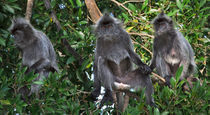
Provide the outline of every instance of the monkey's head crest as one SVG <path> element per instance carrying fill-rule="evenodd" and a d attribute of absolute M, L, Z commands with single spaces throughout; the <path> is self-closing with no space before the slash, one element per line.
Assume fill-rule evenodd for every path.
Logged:
<path fill-rule="evenodd" d="M 12 24 L 9 28 L 8 30 L 13 34 L 16 32 L 14 31 L 21 30 L 27 29 L 28 31 L 33 28 L 30 23 L 29 21 L 24 18 L 20 17 L 16 17 L 18 18 L 13 18 L 12 20 Z"/>
<path fill-rule="evenodd" d="M 96 36 L 100 37 L 98 36 L 105 36 L 103 37 L 112 36 L 118 34 L 119 34 L 119 33 L 122 29 L 122 25 L 121 21 L 120 21 L 112 16 L 111 16 L 107 13 L 105 13 L 97 22 L 94 26 L 94 34 L 95 32 Z"/>

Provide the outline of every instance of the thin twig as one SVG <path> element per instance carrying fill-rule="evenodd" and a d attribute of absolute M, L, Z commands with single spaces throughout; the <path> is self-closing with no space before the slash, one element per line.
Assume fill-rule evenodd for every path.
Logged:
<path fill-rule="evenodd" d="M 126 2 L 122 3 L 123 5 L 128 3 L 135 2 L 144 2 L 146 0 L 130 0 L 128 1 L 124 1 Z"/>
<path fill-rule="evenodd" d="M 115 0 L 110 0 L 115 3 L 119 6 L 123 7 L 124 9 L 128 11 L 129 15 L 132 16 L 132 11 L 126 7 L 121 3 Z"/>
<path fill-rule="evenodd" d="M 164 78 L 157 74 L 153 72 L 152 73 L 152 74 L 163 82 L 165 83 L 166 82 Z"/>
<path fill-rule="evenodd" d="M 135 35 L 142 36 L 146 36 L 152 38 L 154 38 L 154 36 L 148 34 L 142 33 L 130 32 L 128 33 L 131 35 Z"/>

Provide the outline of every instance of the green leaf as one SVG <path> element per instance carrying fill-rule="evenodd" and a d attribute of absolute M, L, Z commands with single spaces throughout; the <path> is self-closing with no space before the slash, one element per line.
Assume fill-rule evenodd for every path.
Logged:
<path fill-rule="evenodd" d="M 161 113 L 161 115 L 168 115 L 170 113 L 167 111 L 163 111 L 165 112 Z"/>
<path fill-rule="evenodd" d="M 79 70 L 76 70 L 76 75 L 78 80 L 82 82 L 83 82 L 83 78 L 82 80 Z"/>
<path fill-rule="evenodd" d="M 0 100 L 0 103 L 3 105 L 10 105 L 11 104 L 9 100 Z"/>
<path fill-rule="evenodd" d="M 177 9 L 175 10 L 174 11 L 167 14 L 169 16 L 173 16 L 180 10 Z"/>
<path fill-rule="evenodd" d="M 75 6 L 73 1 L 71 0 L 68 1 L 70 2 L 72 7 L 74 8 Z"/>
<path fill-rule="evenodd" d="M 206 0 L 201 0 L 200 3 L 199 7 L 201 8 L 206 2 Z"/>
<path fill-rule="evenodd" d="M 7 0 L 10 2 L 16 2 L 18 0 Z"/>
<path fill-rule="evenodd" d="M 148 6 L 148 0 L 145 0 L 141 9 L 142 10 L 146 7 Z"/>
<path fill-rule="evenodd" d="M 69 64 L 75 61 L 75 58 L 73 56 L 69 58 L 68 59 L 66 63 L 67 64 Z"/>
<path fill-rule="evenodd" d="M 76 3 L 80 8 L 82 5 L 80 0 L 76 0 Z"/>
<path fill-rule="evenodd" d="M 84 25 L 82 24 L 87 24 L 89 22 L 85 21 L 81 21 L 77 24 Z"/>
<path fill-rule="evenodd" d="M 129 3 L 128 6 L 129 9 L 135 12 L 136 10 L 136 8 L 133 4 Z"/>
<path fill-rule="evenodd" d="M 122 16 L 127 20 L 129 20 L 129 17 L 124 13 L 122 13 Z"/>
<path fill-rule="evenodd" d="M 4 9 L 8 11 L 13 14 L 14 14 L 14 9 L 10 6 L 6 4 L 4 5 Z"/>
<path fill-rule="evenodd" d="M 160 115 L 159 109 L 157 108 L 155 108 L 154 113 L 154 115 Z"/>
<path fill-rule="evenodd" d="M 32 83 L 39 85 L 41 85 L 45 83 L 42 81 L 36 81 Z"/>
<path fill-rule="evenodd" d="M 0 22 L 3 22 L 4 18 L 4 16 L 0 11 Z"/>
<path fill-rule="evenodd" d="M 176 0 L 176 4 L 181 11 L 182 9 L 182 5 L 180 1 L 178 0 Z"/>
<path fill-rule="evenodd" d="M 79 38 L 84 39 L 84 35 L 85 36 L 82 31 L 76 31 L 77 36 L 79 36 Z"/>
<path fill-rule="evenodd" d="M 0 45 L 5 46 L 5 40 L 2 38 L 0 38 Z"/>
<path fill-rule="evenodd" d="M 175 76 L 177 82 L 178 82 L 180 78 L 183 71 L 183 65 L 177 69 Z"/>
<path fill-rule="evenodd" d="M 51 0 L 51 4 L 52 8 L 54 8 L 56 4 L 56 0 Z"/>

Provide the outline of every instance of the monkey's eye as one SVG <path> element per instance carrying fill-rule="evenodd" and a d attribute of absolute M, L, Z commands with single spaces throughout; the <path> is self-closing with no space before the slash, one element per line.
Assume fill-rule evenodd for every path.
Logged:
<path fill-rule="evenodd" d="M 102 23 L 104 24 L 102 25 L 107 25 L 111 22 L 108 21 L 106 21 Z"/>
<path fill-rule="evenodd" d="M 159 23 L 165 21 L 162 19 L 158 19 L 157 22 Z"/>

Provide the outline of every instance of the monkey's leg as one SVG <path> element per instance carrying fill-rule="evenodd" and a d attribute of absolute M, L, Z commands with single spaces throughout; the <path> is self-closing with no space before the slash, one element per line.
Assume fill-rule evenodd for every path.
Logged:
<path fill-rule="evenodd" d="M 150 63 L 150 68 L 153 72 L 153 70 L 156 66 L 156 58 L 157 54 L 154 50 L 153 48 L 153 57 Z"/>
<path fill-rule="evenodd" d="M 124 103 L 124 99 L 123 92 L 118 92 L 116 93 L 117 99 L 117 109 L 121 112 L 123 112 Z"/>
<path fill-rule="evenodd" d="M 111 90 L 107 89 L 105 89 L 105 93 L 102 100 L 101 101 L 99 108 L 100 108 L 106 103 L 111 103 L 112 105 L 113 101 L 113 95 Z"/>
<path fill-rule="evenodd" d="M 143 74 L 150 74 L 152 71 L 149 66 L 142 62 L 140 58 L 133 50 L 129 48 L 128 51 L 131 59 L 135 64 L 139 66 L 140 69 L 141 67 L 140 71 L 141 70 Z"/>
<path fill-rule="evenodd" d="M 42 58 L 39 60 L 30 67 L 27 69 L 26 74 L 31 72 L 31 71 L 35 70 L 35 73 L 38 73 L 44 69 L 42 68 L 50 68 L 51 66 L 51 64 L 49 60 L 44 58 Z"/>
<path fill-rule="evenodd" d="M 104 63 L 100 61 L 105 61 L 101 59 L 101 57 L 98 58 L 100 59 L 96 58 L 94 61 L 93 69 L 94 77 L 94 81 L 93 88 L 94 88 L 92 92 L 91 93 L 91 97 L 93 101 L 96 101 L 98 96 L 100 95 L 101 87 L 100 72 L 100 65 L 98 64 Z"/>
<path fill-rule="evenodd" d="M 31 86 L 31 90 L 29 94 L 27 95 L 29 96 L 34 93 L 35 93 L 38 98 L 39 94 L 38 96 L 39 92 L 39 91 L 41 87 L 41 85 L 37 84 L 32 84 Z M 40 72 L 39 71 L 39 76 L 33 81 L 43 81 L 44 78 L 48 77 L 49 71 L 45 70 L 44 70 Z"/>
<path fill-rule="evenodd" d="M 96 75 L 95 77 L 94 75 L 94 82 L 93 86 L 94 88 L 92 92 L 91 93 L 91 98 L 94 100 L 92 101 L 96 101 L 98 96 L 99 96 L 101 89 L 101 82 Z"/>
<path fill-rule="evenodd" d="M 156 69 L 159 75 L 163 76 L 164 77 L 166 81 L 166 85 L 170 86 L 170 80 L 172 76 L 171 74 L 170 65 L 169 67 L 168 63 L 166 63 L 164 59 L 162 57 L 158 56 L 156 59 Z"/>
<path fill-rule="evenodd" d="M 129 96 L 125 93 L 124 99 L 123 112 L 124 112 L 127 107 L 129 103 Z"/>
<path fill-rule="evenodd" d="M 154 98 L 153 100 L 152 94 L 154 93 L 153 86 L 151 80 L 149 76 L 146 77 L 148 77 L 146 81 L 147 81 L 145 90 L 146 102 L 148 104 L 151 106 L 156 106 L 154 102 Z"/>

